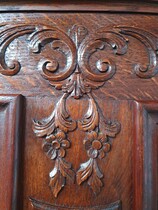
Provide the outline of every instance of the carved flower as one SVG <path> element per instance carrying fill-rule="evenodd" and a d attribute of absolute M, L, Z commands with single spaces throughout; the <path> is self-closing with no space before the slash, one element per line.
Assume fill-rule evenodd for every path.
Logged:
<path fill-rule="evenodd" d="M 87 137 L 84 141 L 85 147 L 88 152 L 89 157 L 94 159 L 95 158 L 99 157 L 101 159 L 105 157 L 106 153 L 108 153 L 110 151 L 111 145 L 107 142 L 107 138 L 106 135 L 105 135 L 101 133 L 98 134 L 98 133 L 94 131 L 90 131 L 92 132 L 87 133 Z"/>
<path fill-rule="evenodd" d="M 55 134 L 53 134 L 47 137 L 46 136 L 46 141 L 43 145 L 43 149 L 47 156 L 53 160 L 54 159 L 57 157 L 64 157 L 65 155 L 65 149 L 69 148 L 70 146 L 70 141 L 66 139 L 66 136 L 64 132 L 63 131 L 59 131 Z"/>

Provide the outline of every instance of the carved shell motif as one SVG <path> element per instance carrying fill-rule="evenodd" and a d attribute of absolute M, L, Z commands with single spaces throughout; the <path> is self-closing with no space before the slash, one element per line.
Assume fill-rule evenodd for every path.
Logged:
<path fill-rule="evenodd" d="M 15 39 L 21 36 L 28 34 L 27 41 L 32 52 L 37 54 L 42 51 L 46 44 L 51 43 L 52 48 L 66 57 L 66 65 L 62 68 L 59 61 L 54 56 L 51 60 L 44 57 L 38 64 L 38 68 L 44 78 L 48 80 L 50 84 L 59 90 L 63 90 L 63 95 L 56 105 L 51 115 L 47 118 L 41 121 L 34 120 L 33 126 L 33 130 L 36 136 L 43 138 L 43 149 L 46 154 L 51 160 L 55 161 L 54 167 L 49 174 L 50 180 L 50 186 L 54 196 L 57 198 L 58 194 L 65 185 L 68 178 L 73 182 L 76 180 L 78 185 L 85 181 L 89 185 L 95 194 L 99 193 L 103 185 L 102 178 L 104 176 L 98 166 L 97 159 L 103 159 L 111 149 L 110 138 L 114 138 L 119 133 L 121 126 L 119 122 L 105 119 L 98 105 L 92 95 L 91 90 L 96 89 L 100 87 L 116 73 L 116 65 L 114 61 L 108 58 L 100 59 L 96 63 L 93 70 L 90 64 L 90 59 L 96 52 L 106 50 L 109 46 L 117 56 L 126 54 L 128 47 L 128 39 L 124 36 L 131 36 L 143 43 L 147 50 L 149 57 L 149 63 L 145 69 L 138 63 L 134 68 L 136 75 L 142 78 L 150 78 L 158 73 L 157 57 L 158 43 L 156 36 L 148 32 L 141 29 L 130 27 L 117 27 L 107 31 L 106 27 L 98 29 L 96 33 L 88 35 L 88 31 L 85 27 L 78 25 L 74 25 L 67 34 L 58 28 L 42 25 L 2 25 L 0 28 L 0 73 L 7 75 L 13 75 L 19 72 L 21 66 L 18 61 L 11 61 L 9 67 L 5 60 L 5 52 L 10 43 Z M 86 133 L 83 141 L 88 158 L 85 162 L 80 164 L 80 167 L 76 173 L 70 163 L 66 161 L 66 152 L 71 146 L 71 141 L 68 136 L 68 132 L 74 131 L 77 127 Z M 67 98 L 71 96 L 77 99 L 86 94 L 89 105 L 87 111 L 81 121 L 73 121 L 66 108 Z"/>

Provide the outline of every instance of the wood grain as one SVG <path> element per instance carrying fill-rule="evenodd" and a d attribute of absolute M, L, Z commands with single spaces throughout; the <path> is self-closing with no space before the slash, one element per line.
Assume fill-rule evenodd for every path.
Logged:
<path fill-rule="evenodd" d="M 22 188 L 21 187 L 21 183 L 19 180 L 21 177 L 21 171 L 19 170 L 21 157 L 21 147 L 23 138 L 22 137 L 23 123 L 24 117 L 23 112 L 23 99 L 21 96 L 5 95 L 0 95 L 0 117 L 1 121 L 0 126 L 0 134 L 1 138 L 0 145 L 0 163 L 1 167 L 0 174 L 0 187 L 1 185 L 0 194 L 0 198 L 1 208 L 7 210 L 11 209 L 16 210 L 17 208 L 21 208 L 21 192 Z"/>
<path fill-rule="evenodd" d="M 0 11 L 3 12 L 11 12 L 18 11 L 25 12 L 30 11 L 32 12 L 37 11 L 41 11 L 45 12 L 49 11 L 53 11 L 57 12 L 62 11 L 68 12 L 72 11 L 77 12 L 75 11 L 105 12 L 120 12 L 127 13 L 125 12 L 134 13 L 145 13 L 154 14 L 158 12 L 157 4 L 158 4 L 157 0 L 147 0 L 149 1 L 140 0 L 134 1 L 136 0 L 125 0 L 119 1 L 115 0 L 109 1 L 110 0 L 103 1 L 105 0 L 99 0 L 99 4 L 97 0 L 82 0 L 82 2 L 78 0 L 73 1 L 69 0 L 60 1 L 56 0 L 52 2 L 48 1 L 43 2 L 43 0 L 35 0 L 32 2 L 31 0 L 27 0 L 27 2 L 22 0 L 14 1 L 11 0 L 7 1 L 3 0 L 0 4 Z"/>
<path fill-rule="evenodd" d="M 120 2 L 90 1 L 81 2 L 77 1 L 55 1 L 51 3 L 40 1 L 15 1 L 1 1 L 0 6 L 0 74 L 0 104 L 0 163 L 2 167 L 0 174 L 0 202 L 4 210 L 59 209 L 73 209 L 77 210 L 86 209 L 157 210 L 158 182 L 157 167 L 158 163 L 157 132 L 158 114 L 157 110 L 158 92 L 158 67 L 157 63 L 158 57 L 157 53 L 158 49 L 158 9 L 156 1 L 124 1 Z"/>

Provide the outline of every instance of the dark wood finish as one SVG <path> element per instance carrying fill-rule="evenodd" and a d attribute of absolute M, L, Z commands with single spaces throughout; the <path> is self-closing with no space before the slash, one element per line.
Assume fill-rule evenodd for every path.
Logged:
<path fill-rule="evenodd" d="M 51 3 L 39 1 L 32 2 L 14 1 L 2 1 L 0 9 L 0 111 L 0 161 L 1 165 L 0 180 L 0 204 L 2 209 L 9 210 L 29 210 L 33 209 L 54 210 L 70 209 L 77 210 L 85 209 L 90 210 L 158 210 L 157 200 L 158 194 L 158 111 L 158 25 L 158 9 L 156 1 L 141 1 L 137 2 L 133 1 L 113 1 L 113 3 L 102 1 L 98 3 L 94 1 L 85 1 L 81 3 L 74 1 L 59 2 L 55 1 Z"/>
<path fill-rule="evenodd" d="M 23 126 L 22 126 L 24 118 L 23 107 L 24 107 L 23 100 L 22 96 L 5 95 L 1 95 L 0 98 L 0 118 L 1 116 L 0 133 L 1 138 L 0 145 L 0 163 L 1 167 L 0 174 L 0 184 L 1 188 L 0 193 L 0 203 L 2 209 L 17 209 L 21 202 L 19 195 L 21 189 L 20 184 L 21 183 L 20 179 L 21 179 L 19 167 L 20 162 L 21 158 L 21 147 L 24 136 L 22 136 L 22 132 Z"/>
<path fill-rule="evenodd" d="M 23 11 L 21 12 L 33 11 L 44 11 L 42 12 L 49 11 L 54 11 L 56 12 L 63 11 L 67 12 L 72 11 L 85 11 L 94 12 L 92 11 L 101 12 L 115 12 L 128 13 L 126 12 L 135 13 L 157 13 L 158 11 L 158 1 L 156 0 L 124 0 L 120 1 L 116 0 L 111 1 L 109 0 L 99 0 L 99 2 L 95 0 L 81 0 L 83 1 L 77 0 L 54 0 L 53 2 L 40 0 L 33 0 L 35 1 L 29 0 L 25 1 L 21 0 L 17 1 L 10 0 L 8 1 L 2 0 L 1 3 L 0 11 L 2 12 Z"/>

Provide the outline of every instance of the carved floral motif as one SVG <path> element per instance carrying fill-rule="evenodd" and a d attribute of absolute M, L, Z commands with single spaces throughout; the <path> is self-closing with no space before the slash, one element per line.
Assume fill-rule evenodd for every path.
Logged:
<path fill-rule="evenodd" d="M 72 120 L 71 119 L 69 114 L 66 109 L 66 100 L 68 96 L 68 94 L 64 94 L 57 104 L 51 116 L 44 120 L 39 122 L 40 121 L 34 121 L 33 129 L 37 137 L 44 137 L 43 148 L 43 149 L 46 154 L 51 160 L 55 160 L 55 164 L 53 170 L 49 173 L 50 181 L 49 186 L 50 186 L 54 196 L 57 197 L 57 196 L 61 189 L 65 186 L 66 182 L 66 179 L 68 179 L 73 183 L 75 179 L 75 174 L 70 163 L 65 160 L 66 152 L 67 149 L 69 149 L 71 144 L 69 139 L 67 137 L 67 132 L 69 131 L 73 131 L 76 127 L 76 122 Z"/>
<path fill-rule="evenodd" d="M 99 107 L 92 95 L 91 91 L 100 87 L 116 73 L 116 63 L 110 58 L 102 58 L 97 60 L 93 68 L 90 63 L 91 57 L 96 53 L 111 48 L 114 54 L 119 56 L 124 55 L 127 51 L 129 41 L 125 36 L 131 36 L 143 43 L 147 50 L 149 59 L 149 64 L 144 68 L 139 64 L 135 65 L 135 71 L 136 75 L 142 78 L 150 78 L 158 73 L 157 57 L 158 45 L 158 40 L 156 36 L 144 30 L 132 27 L 117 27 L 109 30 L 105 27 L 99 29 L 94 33 L 88 35 L 88 31 L 84 26 L 74 25 L 67 34 L 58 28 L 53 26 L 52 27 L 38 24 L 34 25 L 21 24 L 17 25 L 6 25 L 4 24 L 0 26 L 0 73 L 9 76 L 17 74 L 21 67 L 20 62 L 14 60 L 6 63 L 5 56 L 7 48 L 12 41 L 17 38 L 28 34 L 27 42 L 33 54 L 39 54 L 46 46 L 46 44 L 50 44 L 54 52 L 51 59 L 42 58 L 38 64 L 38 68 L 44 78 L 48 80 L 50 84 L 59 90 L 63 90 L 63 95 L 56 105 L 51 115 L 47 118 L 41 121 L 34 121 L 33 130 L 37 137 L 43 138 L 43 149 L 47 156 L 56 163 L 49 175 L 50 179 L 50 186 L 55 197 L 56 197 L 65 184 L 67 179 L 75 181 L 75 174 L 70 163 L 66 161 L 66 151 L 71 147 L 71 142 L 68 138 L 68 132 L 71 132 L 78 128 L 85 132 L 85 138 L 83 141 L 89 159 L 84 163 L 81 164 L 79 169 L 76 173 L 76 178 L 79 185 L 83 182 L 87 182 L 95 194 L 99 193 L 103 184 L 102 179 L 103 175 L 99 168 L 97 161 L 98 158 L 102 159 L 107 155 L 111 148 L 110 138 L 114 138 L 119 132 L 121 127 L 118 121 L 105 120 Z M 78 99 L 84 95 L 88 97 L 89 105 L 87 111 L 82 120 L 74 121 L 71 117 L 66 108 L 66 104 L 67 98 L 71 96 Z M 65 66 L 61 65 L 59 60 L 55 57 L 56 52 L 61 54 L 66 58 Z"/>
<path fill-rule="evenodd" d="M 99 107 L 95 102 L 91 94 L 88 94 L 89 98 L 89 107 L 83 119 L 83 120 L 78 123 L 80 129 L 86 132 L 86 134 L 85 138 L 83 142 L 88 155 L 89 159 L 87 162 L 80 164 L 80 167 L 76 174 L 77 178 L 77 182 L 79 185 L 83 182 L 87 181 L 88 184 L 91 188 L 93 192 L 97 195 L 100 191 L 103 184 L 102 180 L 101 180 L 104 176 L 100 170 L 98 166 L 97 159 L 103 159 L 111 149 L 111 145 L 109 142 L 109 137 L 113 137 L 113 138 L 120 132 L 121 126 L 119 122 L 115 121 L 105 121 L 104 116 L 99 114 L 98 109 Z M 101 124 L 102 122 L 102 126 L 100 126 Z"/>

